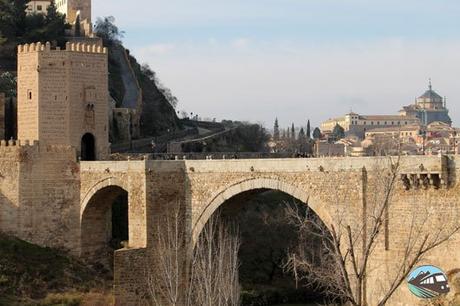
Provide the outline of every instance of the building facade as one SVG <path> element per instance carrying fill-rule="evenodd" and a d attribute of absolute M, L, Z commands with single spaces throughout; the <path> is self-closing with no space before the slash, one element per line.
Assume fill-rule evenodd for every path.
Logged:
<path fill-rule="evenodd" d="M 326 135 L 331 133 L 337 124 L 344 128 L 346 135 L 354 135 L 360 138 L 364 138 L 367 131 L 378 128 L 399 127 L 411 125 L 418 125 L 420 122 L 419 118 L 401 115 L 362 115 L 352 112 L 343 117 L 327 120 L 321 124 L 321 130 Z"/>
<path fill-rule="evenodd" d="M 26 12 L 28 14 L 47 14 L 47 10 L 49 6 L 51 1 L 47 0 L 41 0 L 37 1 L 33 0 L 34 1 L 30 1 L 27 3 Z"/>

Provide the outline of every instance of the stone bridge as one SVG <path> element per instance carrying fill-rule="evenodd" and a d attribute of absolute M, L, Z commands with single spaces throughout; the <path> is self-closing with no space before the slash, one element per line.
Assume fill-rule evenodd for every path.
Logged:
<path fill-rule="evenodd" d="M 218 208 L 242 195 L 272 189 L 288 194 L 307 204 L 327 226 L 334 224 L 334 210 L 339 206 L 345 211 L 347 219 L 353 224 L 362 224 L 366 219 L 363 168 L 369 173 L 369 181 L 379 177 L 381 169 L 389 168 L 389 158 L 356 158 L 261 159 L 229 160 L 199 160 L 159 161 L 153 160 L 131 161 L 101 161 L 80 163 L 81 196 L 80 217 L 81 226 L 80 237 L 80 254 L 84 256 L 97 256 L 110 237 L 110 211 L 113 200 L 124 193 L 128 200 L 129 243 L 124 248 L 115 252 L 115 292 L 117 305 L 137 305 L 145 291 L 145 274 L 148 254 L 155 248 L 155 233 L 164 217 L 175 207 L 180 206 L 185 213 L 184 233 L 191 249 L 204 225 Z M 385 240 L 376 247 L 373 265 L 386 275 L 391 273 L 391 265 L 404 248 L 400 235 L 407 231 L 407 219 L 411 212 L 421 204 L 422 199 L 431 199 L 426 205 L 433 209 L 442 209 L 448 203 L 448 207 L 458 207 L 459 186 L 456 177 L 459 172 L 458 158 L 445 156 L 427 157 L 408 156 L 402 158 L 397 191 L 388 215 L 389 221 L 386 227 Z M 460 257 L 457 251 L 460 247 L 460 239 L 457 235 L 453 240 L 430 254 L 427 259 L 430 264 L 438 265 L 446 271 L 460 267 Z M 405 285 L 398 291 L 391 305 L 413 305 L 418 301 L 411 298 Z M 368 280 L 368 293 L 370 301 L 381 294 L 378 279 Z"/>

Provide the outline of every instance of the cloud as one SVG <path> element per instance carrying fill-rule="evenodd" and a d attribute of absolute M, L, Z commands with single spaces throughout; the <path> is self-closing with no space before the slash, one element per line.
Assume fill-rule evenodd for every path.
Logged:
<path fill-rule="evenodd" d="M 460 0 L 349 0 L 345 1 L 329 0 L 138 0 L 134 6 L 120 0 L 99 0 L 92 3 L 95 16 L 114 15 L 120 28 L 126 31 L 125 45 L 136 55 L 140 62 L 147 62 L 179 99 L 179 107 L 209 117 L 262 121 L 271 126 L 276 115 L 283 126 L 291 123 L 302 124 L 309 117 L 315 125 L 327 118 L 340 115 L 350 110 L 365 114 L 380 113 L 395 114 L 402 106 L 410 103 L 426 89 L 428 77 L 432 77 L 436 91 L 448 97 L 448 105 L 455 123 L 460 123 L 460 89 L 456 84 L 460 63 L 458 56 L 460 49 L 459 32 Z"/>
<path fill-rule="evenodd" d="M 238 39 L 212 47 L 209 43 L 189 43 L 176 47 L 174 53 L 154 54 L 147 48 L 133 49 L 134 54 L 151 65 L 165 85 L 170 87 L 179 99 L 179 108 L 194 112 L 206 117 L 261 121 L 270 126 L 276 116 L 286 126 L 292 121 L 303 125 L 309 117 L 316 126 L 323 120 L 343 114 L 352 108 L 356 112 L 364 114 L 396 114 L 402 106 L 410 103 L 426 89 L 428 78 L 433 79 L 435 89 L 442 95 L 453 98 L 448 100 L 454 122 L 460 122 L 460 104 L 457 99 L 460 95 L 456 77 L 460 68 L 458 57 L 460 50 L 460 42 L 428 41 L 407 41 L 395 39 L 359 43 L 308 45 L 292 42 L 269 43 L 265 42 L 253 42 L 241 53 L 226 46 L 232 45 Z"/>

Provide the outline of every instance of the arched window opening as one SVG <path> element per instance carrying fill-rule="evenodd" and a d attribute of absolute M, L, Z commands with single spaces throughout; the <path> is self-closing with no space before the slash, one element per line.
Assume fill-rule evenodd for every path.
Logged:
<path fill-rule="evenodd" d="M 96 160 L 95 144 L 95 140 L 94 136 L 90 133 L 86 133 L 82 138 L 81 143 L 81 160 L 84 161 L 92 161 Z"/>

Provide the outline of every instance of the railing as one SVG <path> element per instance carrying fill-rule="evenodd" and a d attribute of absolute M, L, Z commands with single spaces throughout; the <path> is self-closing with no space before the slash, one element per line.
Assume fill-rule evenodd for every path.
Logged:
<path fill-rule="evenodd" d="M 157 153 L 141 154 L 143 153 L 129 154 L 122 154 L 116 153 L 111 155 L 111 160 L 185 160 L 217 160 L 240 159 L 272 159 L 295 158 L 311 158 L 311 155 L 290 153 L 247 152 L 211 152 L 204 152 L 202 153 L 181 153 L 177 154 Z"/>

